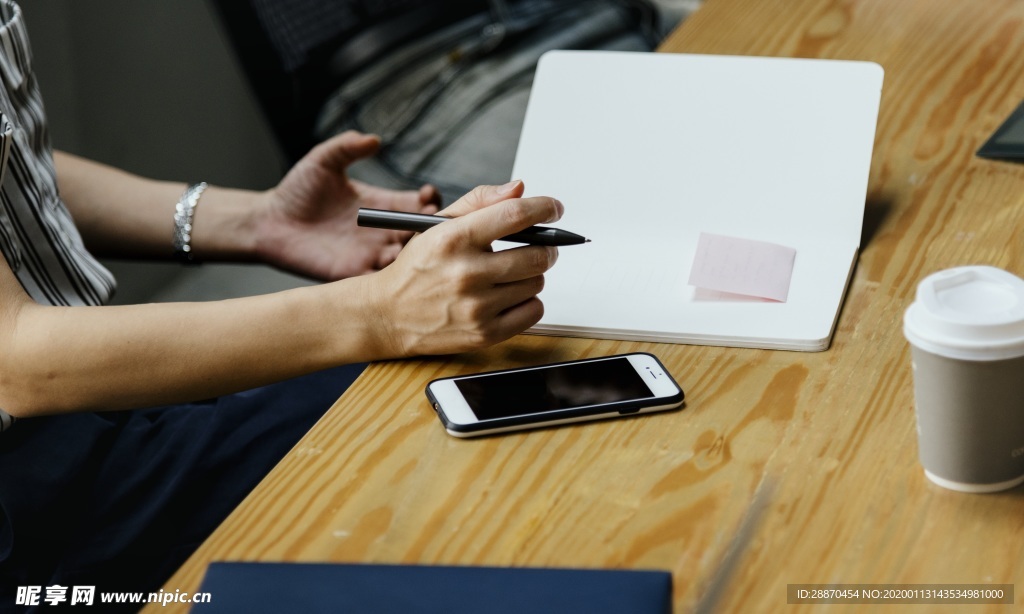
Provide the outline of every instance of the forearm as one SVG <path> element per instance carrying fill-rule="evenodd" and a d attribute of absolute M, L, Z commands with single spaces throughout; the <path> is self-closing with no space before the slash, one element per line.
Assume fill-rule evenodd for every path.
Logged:
<path fill-rule="evenodd" d="M 17 416 L 80 411 L 127 409 L 200 399 L 246 389 L 336 365 L 382 358 L 385 353 L 377 337 L 379 329 L 369 325 L 375 309 L 360 278 L 334 284 L 229 301 L 113 307 L 52 307 L 26 304 L 19 312 L 0 365 L 0 407 Z"/>
<path fill-rule="evenodd" d="M 30 300 L 5 262 L 0 267 L 0 407 L 15 417 L 74 411 L 125 409 L 212 397 L 335 365 L 415 355 L 454 353 L 482 348 L 510 337 L 539 322 L 544 310 L 537 295 L 543 287 L 543 273 L 554 264 L 558 250 L 531 245 L 494 253 L 491 242 L 531 226 L 559 220 L 563 206 L 549 197 L 520 198 L 522 183 L 503 186 L 478 188 L 447 209 L 454 218 L 415 237 L 392 264 L 376 273 L 271 295 L 200 304 L 163 304 L 116 307 L 55 307 L 38 305 Z"/>
<path fill-rule="evenodd" d="M 172 257 L 173 216 L 175 205 L 187 186 L 183 183 L 151 180 L 111 167 L 62 152 L 54 152 L 61 195 L 73 217 L 89 250 L 100 256 L 164 259 Z M 242 261 L 256 259 L 255 235 L 256 193 L 244 190 L 234 190 L 211 186 L 204 192 L 196 209 L 192 245 L 195 254 L 201 259 Z"/>

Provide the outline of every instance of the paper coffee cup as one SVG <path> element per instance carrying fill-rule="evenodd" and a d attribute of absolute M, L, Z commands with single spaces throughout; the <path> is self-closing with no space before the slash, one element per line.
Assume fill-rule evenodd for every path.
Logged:
<path fill-rule="evenodd" d="M 904 316 L 904 333 L 911 345 L 920 458 L 928 479 L 942 487 L 965 492 L 993 492 L 1024 484 L 1024 281 L 1009 272 L 986 266 L 970 266 L 951 269 L 930 275 L 919 284 L 915 300 Z"/>

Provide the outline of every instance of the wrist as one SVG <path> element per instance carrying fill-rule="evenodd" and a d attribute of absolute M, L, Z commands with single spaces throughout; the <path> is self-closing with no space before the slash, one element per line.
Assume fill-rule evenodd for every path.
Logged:
<path fill-rule="evenodd" d="M 375 273 L 305 288 L 318 298 L 312 312 L 323 318 L 317 326 L 327 343 L 324 348 L 331 364 L 342 364 L 398 358 L 404 355 L 394 342 L 391 323 L 376 279 L 380 274 Z"/>
<path fill-rule="evenodd" d="M 192 252 L 197 260 L 237 261 L 242 262 L 253 261 L 259 258 L 256 231 L 261 206 L 260 193 L 247 190 L 232 189 L 210 186 L 202 193 L 201 204 L 196 207 L 192 221 L 191 242 Z"/>
<path fill-rule="evenodd" d="M 252 252 L 253 259 L 262 263 L 285 269 L 278 256 L 287 249 L 288 235 L 288 220 L 275 205 L 276 193 L 275 188 L 256 194 L 251 209 L 250 227 L 247 232 L 251 234 Z"/>
<path fill-rule="evenodd" d="M 189 185 L 178 201 L 175 208 L 174 218 L 175 226 L 173 237 L 173 246 L 176 258 L 184 264 L 197 264 L 200 262 L 195 259 L 191 244 L 191 234 L 193 229 L 194 213 L 202 194 L 209 185 L 205 182 Z"/>

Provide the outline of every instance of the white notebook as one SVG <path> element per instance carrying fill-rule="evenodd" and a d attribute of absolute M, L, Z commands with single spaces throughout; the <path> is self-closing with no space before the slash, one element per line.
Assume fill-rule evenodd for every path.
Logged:
<path fill-rule="evenodd" d="M 558 263 L 546 276 L 543 320 L 528 332 L 583 337 L 815 351 L 828 348 L 860 243 L 865 199 L 883 75 L 882 67 L 869 62 L 622 52 L 558 51 L 546 54 L 538 66 L 512 175 L 525 181 L 527 195 L 554 195 L 565 204 L 566 214 L 555 226 L 587 236 L 592 243 L 561 248 Z M 688 283 L 701 232 L 785 246 L 796 251 L 787 297 L 781 301 L 697 289 Z"/>

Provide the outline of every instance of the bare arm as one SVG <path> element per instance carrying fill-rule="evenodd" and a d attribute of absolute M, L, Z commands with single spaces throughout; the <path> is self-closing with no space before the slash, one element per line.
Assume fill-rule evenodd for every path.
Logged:
<path fill-rule="evenodd" d="M 359 299 L 366 295 L 361 277 L 325 287 L 219 302 L 97 307 L 43 307 L 27 299 L 7 266 L 3 267 L 4 338 L 0 363 L 0 406 L 15 416 L 74 411 L 125 409 L 204 398 L 252 387 L 334 365 L 383 357 L 384 352 L 372 329 L 361 325 L 376 307 Z"/>
<path fill-rule="evenodd" d="M 171 246 L 174 206 L 187 186 L 183 183 L 150 180 L 95 162 L 59 151 L 54 153 L 62 198 L 68 207 L 90 251 L 98 256 L 117 257 L 170 258 L 174 254 Z M 197 223 L 192 245 L 208 259 L 227 260 L 253 260 L 257 257 L 255 230 L 256 216 L 259 211 L 255 201 L 257 193 L 211 186 L 203 195 L 196 215 Z"/>
<path fill-rule="evenodd" d="M 540 319 L 543 309 L 536 295 L 543 288 L 543 274 L 557 256 L 553 248 L 525 247 L 494 253 L 488 247 L 492 240 L 535 224 L 553 221 L 560 216 L 561 205 L 550 198 L 518 198 L 523 191 L 520 183 L 502 193 L 498 188 L 481 188 L 450 207 L 445 214 L 461 217 L 415 237 L 392 265 L 375 274 L 264 296 L 217 302 L 106 307 L 54 307 L 37 305 L 27 296 L 7 264 L 0 259 L 0 406 L 15 417 L 74 411 L 125 409 L 207 397 L 252 387 L 334 365 L 393 357 L 466 351 L 495 343 L 524 330 Z"/>
<path fill-rule="evenodd" d="M 357 160 L 374 155 L 380 146 L 379 138 L 348 131 L 320 144 L 293 167 L 277 186 L 265 191 L 233 190 L 210 185 L 201 197 L 193 219 L 192 252 L 201 260 L 261 261 L 316 279 L 337 280 L 379 270 L 392 262 L 411 234 L 392 231 L 368 232 L 355 226 L 357 208 L 366 207 L 426 213 L 435 213 L 439 196 L 433 186 L 401 191 L 379 188 L 348 179 L 347 167 Z M 60 191 L 90 251 L 98 255 L 118 257 L 170 258 L 173 253 L 171 245 L 174 206 L 187 186 L 183 183 L 150 180 L 68 154 L 54 153 Z"/>

